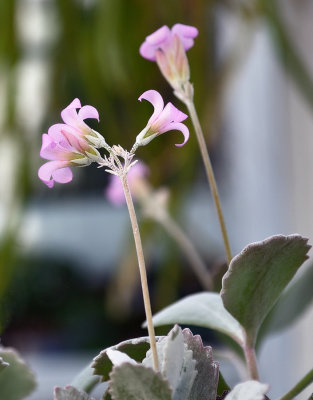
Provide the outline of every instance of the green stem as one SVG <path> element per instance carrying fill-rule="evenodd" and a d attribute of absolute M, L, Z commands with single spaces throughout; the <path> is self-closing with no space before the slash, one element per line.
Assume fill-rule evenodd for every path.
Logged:
<path fill-rule="evenodd" d="M 313 369 L 311 369 L 292 389 L 279 400 L 289 400 L 294 399 L 294 397 L 304 390 L 307 386 L 313 382 Z"/>
<path fill-rule="evenodd" d="M 147 322 L 148 332 L 150 340 L 150 344 L 152 352 L 154 367 L 156 371 L 159 369 L 156 345 L 155 333 L 153 324 L 152 319 L 152 315 L 150 299 L 147 278 L 146 270 L 143 251 L 140 233 L 136 215 L 127 179 L 126 173 L 121 179 L 131 222 L 133 232 L 137 255 L 140 275 L 143 297 L 146 316 Z"/>
<path fill-rule="evenodd" d="M 215 205 L 220 226 L 224 244 L 228 265 L 233 257 L 232 256 L 228 236 L 223 214 L 217 186 L 212 166 L 203 133 L 197 113 L 191 96 L 188 98 L 184 98 L 183 100 L 187 107 L 193 124 L 201 153 L 205 168 Z"/>
<path fill-rule="evenodd" d="M 250 344 L 245 344 L 244 348 L 243 349 L 246 362 L 249 373 L 251 379 L 255 380 L 259 380 L 259 376 L 257 363 L 255 351 L 254 347 L 249 345 Z"/>

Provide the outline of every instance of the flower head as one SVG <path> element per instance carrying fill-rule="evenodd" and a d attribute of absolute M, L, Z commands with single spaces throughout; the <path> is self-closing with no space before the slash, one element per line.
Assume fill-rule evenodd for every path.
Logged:
<path fill-rule="evenodd" d="M 135 200 L 144 192 L 147 185 L 145 179 L 149 171 L 147 166 L 143 162 L 139 161 L 131 167 L 128 173 L 128 181 L 131 192 Z M 110 175 L 110 180 L 105 192 L 107 198 L 112 204 L 116 205 L 120 205 L 125 203 L 125 198 L 123 188 L 121 181 L 119 177 L 115 175 Z"/>
<path fill-rule="evenodd" d="M 56 124 L 50 127 L 47 134 L 42 134 L 42 145 L 40 153 L 41 157 L 49 161 L 40 167 L 38 174 L 39 178 L 50 188 L 54 186 L 54 182 L 67 183 L 71 181 L 73 176 L 69 166 L 77 165 L 84 166 L 88 165 L 93 161 L 97 161 L 102 158 L 96 148 L 100 146 L 101 139 L 94 132 L 83 120 L 87 118 L 95 118 L 99 120 L 98 112 L 94 107 L 88 106 L 81 107 L 80 101 L 76 99 L 60 113 L 65 124 Z M 90 137 L 95 139 L 92 145 Z M 80 107 L 79 113 L 75 110 Z"/>
<path fill-rule="evenodd" d="M 161 134 L 171 130 L 178 130 L 182 132 L 184 136 L 184 142 L 180 144 L 176 144 L 176 146 L 183 146 L 187 141 L 189 137 L 189 130 L 185 125 L 180 122 L 184 121 L 188 116 L 179 110 L 171 103 L 168 103 L 164 108 L 164 102 L 162 97 L 156 90 L 148 90 L 139 97 L 140 102 L 143 98 L 144 99 L 150 102 L 154 106 L 154 111 L 148 122 L 147 126 L 143 129 L 137 137 L 136 142 L 139 146 L 148 144 L 153 139 Z"/>
<path fill-rule="evenodd" d="M 156 61 L 161 71 L 164 76 L 175 90 L 180 89 L 182 85 L 188 81 L 190 77 L 189 66 L 186 53 L 194 44 L 194 39 L 198 34 L 198 30 L 194 27 L 181 24 L 176 24 L 170 29 L 165 25 L 150 35 L 146 37 L 145 41 L 139 49 L 141 56 L 151 61 Z"/>

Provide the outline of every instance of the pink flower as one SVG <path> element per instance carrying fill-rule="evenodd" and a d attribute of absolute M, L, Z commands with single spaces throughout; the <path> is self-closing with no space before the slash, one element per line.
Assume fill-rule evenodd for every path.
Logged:
<path fill-rule="evenodd" d="M 140 47 L 140 52 L 141 56 L 151 61 L 156 61 L 161 71 L 164 76 L 175 90 L 179 90 L 184 84 L 189 81 L 190 76 L 188 60 L 187 61 L 186 51 L 192 47 L 194 43 L 194 39 L 198 34 L 198 30 L 194 27 L 181 24 L 175 24 L 171 30 L 166 26 L 160 28 L 149 36 L 147 36 L 145 42 Z"/>
<path fill-rule="evenodd" d="M 58 124 L 51 127 L 51 132 L 47 132 L 52 135 L 53 133 L 53 127 L 55 126 L 58 131 L 62 130 L 62 133 L 74 147 L 79 146 L 86 149 L 88 144 L 89 144 L 97 148 L 103 147 L 105 143 L 103 136 L 89 127 L 83 120 L 90 118 L 95 119 L 99 122 L 99 116 L 98 112 L 94 107 L 87 105 L 82 107 L 79 99 L 77 98 L 72 101 L 73 102 L 61 112 L 61 116 L 65 124 Z M 78 113 L 76 109 L 80 109 Z"/>
<path fill-rule="evenodd" d="M 54 185 L 54 181 L 61 183 L 67 183 L 71 181 L 73 177 L 71 169 L 67 167 L 71 165 L 88 165 L 92 162 L 88 157 L 78 151 L 72 146 L 69 143 L 65 137 L 59 137 L 58 141 L 54 141 L 49 134 L 42 134 L 42 145 L 40 153 L 41 157 L 50 161 L 40 167 L 38 173 L 39 178 L 51 189 Z"/>
<path fill-rule="evenodd" d="M 176 144 L 176 146 L 183 146 L 187 141 L 189 137 L 189 130 L 185 125 L 180 122 L 184 121 L 188 116 L 179 110 L 171 103 L 168 103 L 164 108 L 164 102 L 162 97 L 156 90 L 148 90 L 139 97 L 140 102 L 143 98 L 144 99 L 150 102 L 154 106 L 154 111 L 148 122 L 146 128 L 137 136 L 136 140 L 137 146 L 145 145 L 147 144 L 156 137 L 170 130 L 178 130 L 182 132 L 184 136 L 184 142 L 180 144 Z"/>
<path fill-rule="evenodd" d="M 175 24 L 171 30 L 167 26 L 163 26 L 153 33 L 146 37 L 145 42 L 141 46 L 139 51 L 142 57 L 152 61 L 156 61 L 156 54 L 157 50 L 161 50 L 166 53 L 172 45 L 175 34 L 178 36 L 182 43 L 185 51 L 189 50 L 194 44 L 194 39 L 198 34 L 197 28 L 191 26 L 180 24 Z"/>
<path fill-rule="evenodd" d="M 134 198 L 136 199 L 144 189 L 145 184 L 144 181 L 148 173 L 148 168 L 142 161 L 138 161 L 135 165 L 131 167 L 128 173 L 128 181 L 131 192 Z M 120 205 L 125 203 L 125 198 L 123 188 L 121 181 L 119 177 L 115 175 L 110 175 L 110 180 L 105 192 L 107 198 L 112 204 L 116 205 Z"/>
<path fill-rule="evenodd" d="M 38 174 L 39 178 L 50 188 L 54 186 L 54 182 L 67 183 L 71 181 L 73 176 L 69 166 L 74 165 L 87 166 L 93 161 L 98 161 L 101 157 L 95 147 L 101 147 L 101 143 L 105 143 L 103 137 L 85 124 L 84 119 L 91 118 L 100 119 L 97 110 L 91 106 L 87 106 L 81 107 L 80 99 L 76 99 L 60 113 L 65 124 L 56 124 L 50 127 L 47 134 L 42 134 L 42 145 L 40 153 L 41 157 L 50 161 L 40 167 Z M 75 110 L 80 107 L 79 113 Z"/>

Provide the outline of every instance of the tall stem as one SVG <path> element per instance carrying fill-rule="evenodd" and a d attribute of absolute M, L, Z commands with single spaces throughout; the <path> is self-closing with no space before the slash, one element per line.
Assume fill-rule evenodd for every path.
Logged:
<path fill-rule="evenodd" d="M 223 239 L 227 260 L 229 265 L 232 258 L 230 246 L 227 232 L 226 225 L 224 219 L 217 186 L 212 166 L 203 133 L 197 113 L 194 104 L 193 100 L 188 98 L 183 100 L 187 107 L 193 124 L 200 149 L 205 168 L 215 205 Z"/>
<path fill-rule="evenodd" d="M 131 222 L 133 232 L 137 255 L 140 275 L 143 297 L 146 317 L 147 320 L 148 332 L 150 340 L 150 344 L 152 352 L 154 368 L 156 371 L 159 369 L 156 345 L 155 333 L 152 318 L 151 306 L 149 293 L 148 286 L 146 270 L 143 251 L 139 228 L 134 207 L 126 175 L 124 175 L 121 179 Z"/>

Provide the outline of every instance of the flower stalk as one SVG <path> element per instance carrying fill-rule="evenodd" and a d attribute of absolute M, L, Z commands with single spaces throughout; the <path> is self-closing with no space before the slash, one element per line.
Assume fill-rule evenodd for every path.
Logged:
<path fill-rule="evenodd" d="M 125 198 L 129 213 L 135 244 L 138 261 L 141 283 L 144 303 L 145 311 L 147 322 L 148 332 L 150 340 L 150 344 L 153 358 L 154 369 L 157 371 L 159 370 L 159 366 L 156 347 L 156 343 L 155 334 L 152 318 L 151 304 L 150 299 L 148 287 L 147 277 L 144 257 L 140 233 L 136 215 L 134 206 L 127 179 L 127 174 L 122 174 L 124 175 L 120 176 L 123 187 Z"/>
<path fill-rule="evenodd" d="M 213 198 L 219 222 L 224 244 L 224 246 L 228 264 L 229 264 L 232 258 L 231 250 L 228 235 L 224 218 L 217 186 L 213 169 L 209 155 L 200 123 L 196 109 L 194 103 L 192 94 L 192 90 L 189 90 L 187 96 L 184 96 L 179 93 L 175 93 L 179 99 L 183 101 L 187 108 L 189 112 L 195 131 L 198 143 L 202 157 Z"/>

